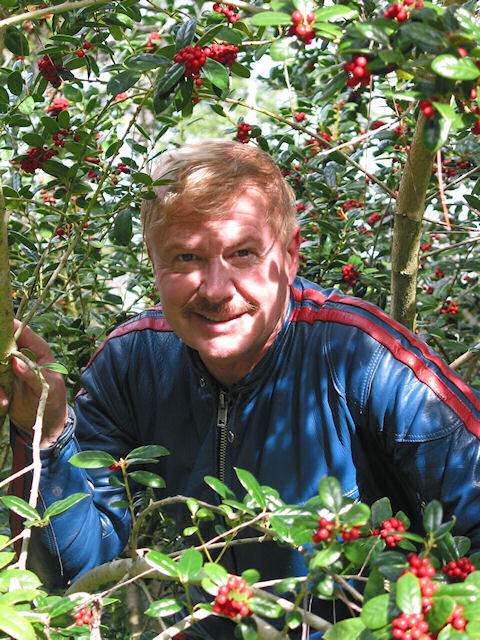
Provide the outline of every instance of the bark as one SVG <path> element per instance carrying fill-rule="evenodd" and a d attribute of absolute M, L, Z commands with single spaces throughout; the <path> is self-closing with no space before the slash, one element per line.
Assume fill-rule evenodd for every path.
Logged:
<path fill-rule="evenodd" d="M 394 225 L 392 244 L 391 301 L 391 316 L 411 330 L 415 329 L 417 280 L 419 261 L 419 254 L 426 192 L 431 175 L 434 155 L 423 146 L 422 139 L 422 132 L 426 117 L 421 113 L 412 139 L 410 152 L 402 174 L 400 186 L 395 208 Z"/>
<path fill-rule="evenodd" d="M 10 397 L 13 384 L 13 376 L 11 366 L 11 353 L 15 348 L 13 324 L 13 308 L 11 291 L 7 233 L 8 217 L 5 205 L 2 188 L 0 183 L 0 385 Z M 8 411 L 8 407 L 4 408 L 0 407 L 0 428 L 3 424 Z"/>

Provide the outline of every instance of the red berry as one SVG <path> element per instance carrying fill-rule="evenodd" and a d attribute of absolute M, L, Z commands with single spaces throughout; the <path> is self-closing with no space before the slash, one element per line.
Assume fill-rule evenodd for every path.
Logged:
<path fill-rule="evenodd" d="M 83 50 L 79 49 L 78 51 L 77 49 L 77 56 L 81 58 L 84 57 L 85 54 Z"/>
<path fill-rule="evenodd" d="M 83 49 L 86 50 L 90 50 L 92 46 L 91 42 L 87 41 L 86 41 L 83 46 Z"/>
<path fill-rule="evenodd" d="M 295 24 L 299 24 L 303 22 L 303 14 L 298 10 L 294 10 L 291 15 L 292 22 Z"/>
<path fill-rule="evenodd" d="M 460 57 L 464 58 L 468 55 L 466 50 L 464 48 L 460 47 L 457 49 L 457 53 L 458 53 Z"/>
<path fill-rule="evenodd" d="M 316 15 L 314 12 L 311 12 L 307 13 L 306 19 L 308 23 L 312 23 L 315 21 Z"/>

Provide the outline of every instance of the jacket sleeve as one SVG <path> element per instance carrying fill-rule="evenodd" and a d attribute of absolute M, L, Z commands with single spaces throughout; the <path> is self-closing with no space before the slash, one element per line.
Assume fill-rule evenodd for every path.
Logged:
<path fill-rule="evenodd" d="M 134 440 L 125 434 L 134 432 L 134 425 L 128 424 L 130 413 L 127 409 L 121 389 L 128 358 L 123 358 L 120 365 L 114 362 L 115 356 L 108 344 L 82 375 L 83 388 L 76 400 L 76 423 L 68 427 L 53 446 L 41 451 L 42 468 L 38 504 L 40 514 L 54 502 L 65 498 L 74 493 L 85 493 L 86 497 L 63 513 L 52 518 L 48 527 L 34 529 L 29 554 L 29 565 L 49 585 L 64 586 L 92 568 L 110 560 L 120 553 L 127 542 L 131 526 L 131 519 L 128 508 L 117 504 L 126 500 L 124 487 L 111 486 L 109 479 L 113 472 L 109 468 L 85 469 L 72 466 L 68 460 L 82 449 L 109 451 L 117 460 L 136 446 Z M 18 432 L 13 430 L 12 441 L 14 469 L 18 470 L 29 464 L 33 458 L 31 448 Z M 31 478 L 27 475 L 15 482 L 11 492 L 28 500 Z M 21 529 L 21 522 L 15 517 L 12 527 L 17 534 Z"/>
<path fill-rule="evenodd" d="M 374 431 L 374 437 L 389 464 L 383 467 L 386 488 L 393 481 L 420 516 L 424 506 L 433 499 L 439 500 L 443 508 L 445 521 L 454 516 L 456 520 L 453 534 L 468 536 L 472 542 L 472 550 L 480 551 L 480 394 L 467 385 L 456 373 L 439 360 L 435 354 L 422 347 L 416 351 L 411 346 L 398 354 L 386 349 L 371 381 L 367 413 Z"/>

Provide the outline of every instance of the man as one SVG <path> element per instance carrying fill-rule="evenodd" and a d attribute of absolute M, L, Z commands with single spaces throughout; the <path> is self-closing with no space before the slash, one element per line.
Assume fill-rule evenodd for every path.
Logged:
<path fill-rule="evenodd" d="M 216 500 L 202 478 L 216 474 L 240 496 L 242 492 L 233 467 L 250 470 L 261 483 L 275 488 L 286 503 L 302 503 L 316 494 L 319 480 L 326 474 L 338 477 L 345 494 L 369 502 L 386 495 L 418 525 L 423 504 L 434 498 L 441 500 L 447 517 L 457 514 L 456 532 L 480 543 L 479 467 L 480 397 L 413 335 L 367 302 L 329 291 L 296 276 L 300 240 L 293 193 L 268 155 L 253 147 L 229 141 L 204 141 L 164 154 L 154 177 L 167 176 L 172 183 L 156 187 L 157 199 L 143 203 L 144 233 L 162 306 L 150 309 L 117 328 L 97 351 L 83 375 L 83 388 L 76 400 L 76 437 L 73 417 L 68 414 L 61 376 L 48 372 L 52 386 L 43 437 L 41 495 L 45 506 L 76 491 L 91 496 L 53 520 L 51 529 L 40 532 L 43 558 L 51 576 L 64 583 L 118 554 L 126 542 L 131 524 L 128 510 L 116 505 L 123 491 L 110 485 L 106 468 L 89 472 L 69 465 L 68 459 L 80 449 L 104 449 L 118 459 L 137 446 L 160 443 L 172 453 L 157 466 L 169 493 Z M 226 560 L 236 574 L 248 567 L 258 567 L 263 579 L 306 572 L 299 555 L 283 548 L 241 544 Z M 39 395 L 32 375 L 16 362 L 17 387 L 10 418 L 17 428 L 13 442 L 15 458 L 24 464 L 35 405 L 31 395 Z M 40 362 L 52 358 L 45 343 L 26 329 L 19 343 L 38 352 Z"/>

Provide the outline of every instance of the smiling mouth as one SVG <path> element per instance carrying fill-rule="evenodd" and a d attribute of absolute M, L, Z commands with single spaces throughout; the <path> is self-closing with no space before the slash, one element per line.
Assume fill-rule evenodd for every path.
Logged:
<path fill-rule="evenodd" d="M 244 314 L 242 313 L 231 316 L 225 318 L 221 318 L 200 313 L 193 314 L 210 323 L 219 324 L 225 324 L 242 316 Z"/>

